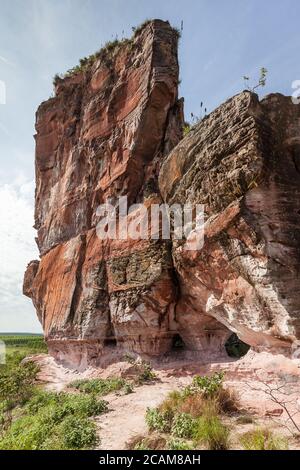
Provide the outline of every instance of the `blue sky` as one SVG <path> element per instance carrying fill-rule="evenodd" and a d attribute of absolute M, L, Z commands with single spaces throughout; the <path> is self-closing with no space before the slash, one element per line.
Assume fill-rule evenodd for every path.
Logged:
<path fill-rule="evenodd" d="M 0 331 L 38 331 L 39 327 L 30 301 L 21 295 L 22 277 L 27 261 L 38 256 L 33 239 L 35 235 L 31 227 L 33 223 L 34 133 L 35 112 L 38 105 L 52 94 L 52 76 L 63 72 L 78 62 L 79 58 L 88 55 L 116 36 L 130 36 L 132 27 L 149 18 L 160 18 L 168 21 L 178 28 L 183 20 L 183 33 L 179 48 L 181 86 L 179 96 L 184 96 L 186 117 L 192 112 L 198 115 L 201 100 L 210 112 L 227 98 L 243 89 L 243 74 L 256 78 L 262 65 L 269 70 L 267 82 L 263 95 L 271 92 L 292 93 L 291 83 L 300 78 L 299 52 L 300 48 L 300 0 L 187 0 L 183 1 L 175 0 L 50 0 L 0 0 L 0 82 L 6 86 L 6 104 L 0 104 L 0 262 Z"/>

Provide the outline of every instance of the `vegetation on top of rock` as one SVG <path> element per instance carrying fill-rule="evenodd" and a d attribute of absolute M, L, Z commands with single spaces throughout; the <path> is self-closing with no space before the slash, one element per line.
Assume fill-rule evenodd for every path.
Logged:
<path fill-rule="evenodd" d="M 133 33 L 134 33 L 134 36 L 137 36 L 147 25 L 151 23 L 152 20 L 148 18 L 147 18 L 139 25 L 138 26 L 134 26 L 131 28 Z"/>
<path fill-rule="evenodd" d="M 256 83 L 251 86 L 250 83 L 250 77 L 248 76 L 243 76 L 245 87 L 248 91 L 253 92 L 260 87 L 264 87 L 266 84 L 266 80 L 268 71 L 265 67 L 261 67 L 260 71 L 260 75 L 257 83 Z"/>
<path fill-rule="evenodd" d="M 200 104 L 200 113 L 201 114 L 197 115 L 192 112 L 191 111 L 190 117 L 191 117 L 190 121 L 185 121 L 183 127 L 183 135 L 185 136 L 189 133 L 191 129 L 199 123 L 206 117 L 207 113 L 207 109 L 204 105 L 202 101 Z"/>
<path fill-rule="evenodd" d="M 126 38 L 118 39 L 117 35 L 114 40 L 106 42 L 102 48 L 98 50 L 94 53 L 79 60 L 80 63 L 69 69 L 63 74 L 55 74 L 53 81 L 54 86 L 58 85 L 60 81 L 85 71 L 89 69 L 98 59 L 105 60 L 105 59 L 110 60 L 119 48 L 132 45 L 134 38 L 149 24 L 154 20 L 147 19 L 143 23 L 136 27 L 131 27 L 134 34 L 131 38 Z M 179 39 L 181 35 L 180 30 L 176 28 L 172 28 L 175 33 L 177 38 Z"/>
<path fill-rule="evenodd" d="M 134 38 L 135 37 L 149 24 L 154 20 L 152 19 L 147 19 L 139 25 L 135 27 L 132 27 L 132 30 L 134 34 Z M 176 33 L 177 39 L 180 39 L 181 35 L 181 30 L 175 27 L 172 27 L 172 30 Z"/>
<path fill-rule="evenodd" d="M 69 69 L 63 75 L 56 74 L 53 79 L 53 85 L 55 86 L 61 81 L 66 78 L 76 75 L 87 70 L 94 64 L 96 60 L 101 59 L 111 59 L 115 52 L 121 47 L 132 43 L 132 39 L 122 39 L 120 40 L 116 38 L 112 41 L 108 41 L 101 49 L 90 55 L 82 58 L 77 65 Z"/>

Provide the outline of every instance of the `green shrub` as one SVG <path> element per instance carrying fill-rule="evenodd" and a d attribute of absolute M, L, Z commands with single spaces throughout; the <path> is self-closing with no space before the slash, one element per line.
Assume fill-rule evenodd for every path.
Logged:
<path fill-rule="evenodd" d="M 80 449 L 92 447 L 96 444 L 96 428 L 95 424 L 86 418 L 81 418 L 74 416 L 69 416 L 64 419 L 61 425 L 61 434 L 63 437 L 63 444 L 65 448 L 70 449 Z"/>
<path fill-rule="evenodd" d="M 191 129 L 191 124 L 187 122 L 185 122 L 183 128 L 183 136 L 184 136 L 188 135 Z"/>
<path fill-rule="evenodd" d="M 131 383 L 127 382 L 127 384 L 126 382 L 123 388 L 124 390 L 125 395 L 126 394 L 134 393 L 133 392 L 133 385 Z"/>
<path fill-rule="evenodd" d="M 107 402 L 100 400 L 93 394 L 85 394 L 57 393 L 44 391 L 38 388 L 35 384 L 38 367 L 32 362 L 20 363 L 25 355 L 37 351 L 41 346 L 41 338 L 31 338 L 27 339 L 11 336 L 9 340 L 9 353 L 6 357 L 7 363 L 0 368 L 0 449 L 25 450 L 52 449 L 66 449 L 85 448 L 93 446 L 96 441 L 96 433 L 94 424 L 87 418 L 107 411 Z"/>
<path fill-rule="evenodd" d="M 39 369 L 34 363 L 30 362 L 23 364 L 10 363 L 0 369 L 0 402 L 5 402 L 8 410 L 18 405 L 24 404 L 33 394 L 33 386 L 35 382 L 37 373 Z"/>
<path fill-rule="evenodd" d="M 171 438 L 167 443 L 167 446 L 168 450 L 193 450 L 193 446 L 191 445 L 187 442 L 183 440 L 175 438 Z"/>
<path fill-rule="evenodd" d="M 145 362 L 147 361 L 142 361 L 140 365 L 139 364 L 140 372 L 138 376 L 138 383 L 141 384 L 145 382 L 147 382 L 152 381 L 156 379 L 156 376 L 150 364 L 151 363 Z"/>
<path fill-rule="evenodd" d="M 240 441 L 242 445 L 245 450 L 284 450 L 288 448 L 287 442 L 284 438 L 274 435 L 271 431 L 266 428 L 259 428 L 247 432 L 241 436 Z"/>
<path fill-rule="evenodd" d="M 195 429 L 196 421 L 192 416 L 186 413 L 180 413 L 176 415 L 175 416 L 172 423 L 171 433 L 175 436 L 181 438 L 192 438 L 194 434 Z"/>
<path fill-rule="evenodd" d="M 107 403 L 103 400 L 99 400 L 93 395 L 85 395 L 49 392 L 37 390 L 32 398 L 22 410 L 23 416 L 15 419 L 7 430 L 3 433 L 3 437 L 0 441 L 0 449 L 30 450 L 41 449 L 55 449 L 84 448 L 95 442 L 96 436 L 93 425 L 87 418 L 107 411 Z M 77 428 L 72 432 L 66 432 L 72 428 L 71 423 L 78 423 Z M 86 432 L 82 429 L 86 427 Z"/>
<path fill-rule="evenodd" d="M 0 449 L 5 450 L 43 450 L 47 449 L 52 450 L 79 449 L 93 447 L 96 442 L 96 429 L 95 424 L 86 418 L 75 416 L 66 416 L 60 423 L 55 426 L 51 420 L 47 422 L 47 415 L 40 416 L 27 416 L 17 419 L 12 425 L 10 429 L 0 441 Z"/>
<path fill-rule="evenodd" d="M 106 411 L 107 409 L 107 402 L 104 400 L 98 400 L 94 395 L 84 395 L 70 394 L 62 392 L 58 393 L 41 391 L 37 391 L 34 396 L 30 401 L 27 406 L 29 413 L 36 413 L 40 411 L 44 413 L 48 412 L 48 417 L 55 422 L 59 422 L 64 416 L 72 414 L 73 415 L 77 415 L 87 417 L 98 415 Z"/>
<path fill-rule="evenodd" d="M 113 378 L 104 379 L 98 378 L 87 380 L 77 380 L 71 383 L 70 387 L 74 388 L 82 392 L 90 394 L 97 394 L 102 396 L 106 395 L 111 392 L 119 390 L 126 386 L 126 381 L 122 378 L 111 377 Z"/>
<path fill-rule="evenodd" d="M 40 449 L 43 443 L 51 433 L 53 429 L 52 424 L 45 419 L 42 419 L 41 416 L 24 416 L 15 420 L 0 440 L 0 450 L 35 450 Z"/>
<path fill-rule="evenodd" d="M 172 423 L 173 415 L 168 412 L 161 412 L 156 408 L 147 408 L 146 415 L 145 419 L 147 424 L 150 431 L 156 430 L 162 432 L 170 432 Z"/>
<path fill-rule="evenodd" d="M 210 376 L 195 376 L 192 383 L 191 390 L 194 392 L 200 391 L 203 395 L 203 396 L 207 398 L 211 398 L 217 395 L 220 390 L 221 389 L 224 377 L 224 372 L 217 372 Z"/>

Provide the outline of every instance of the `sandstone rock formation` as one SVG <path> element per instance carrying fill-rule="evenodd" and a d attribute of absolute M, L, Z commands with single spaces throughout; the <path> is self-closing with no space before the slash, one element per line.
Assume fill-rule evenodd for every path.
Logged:
<path fill-rule="evenodd" d="M 184 242 L 174 241 L 173 246 L 174 266 L 179 276 L 181 295 L 176 307 L 176 316 L 183 339 L 186 335 L 192 344 L 200 343 L 204 345 L 211 334 L 203 335 L 212 317 L 232 331 L 236 332 L 240 339 L 257 348 L 286 348 L 290 351 L 298 345 L 297 341 L 300 337 L 300 215 L 299 207 L 300 185 L 300 107 L 293 104 L 290 98 L 277 94 L 269 95 L 259 103 L 257 96 L 247 91 L 230 99 L 193 128 L 187 137 L 172 151 L 163 164 L 159 178 L 161 194 L 169 204 L 182 201 L 204 204 L 205 213 L 204 240 L 203 250 L 197 251 L 184 250 Z"/>
<path fill-rule="evenodd" d="M 111 358 L 128 351 L 155 357 L 170 351 L 176 334 L 180 335 L 187 349 L 209 357 L 222 354 L 227 337 L 234 332 L 244 341 L 255 348 L 284 349 L 290 353 L 300 338 L 300 285 L 299 281 L 300 231 L 298 199 L 300 191 L 300 107 L 292 104 L 291 99 L 278 94 L 271 95 L 260 102 L 255 94 L 244 92 L 229 100 L 191 129 L 188 135 L 182 140 L 183 112 L 178 90 L 177 32 L 167 23 L 155 19 L 137 31 L 133 38 L 106 49 L 86 68 L 58 81 L 55 97 L 42 104 L 38 110 L 36 126 L 36 201 L 35 224 L 41 260 L 29 263 L 24 280 L 24 293 L 32 298 L 44 330 L 50 353 L 71 365 L 101 364 L 107 356 Z M 109 199 L 113 201 L 126 194 L 129 204 L 141 202 L 148 208 L 154 203 L 202 203 L 205 209 L 204 246 L 200 251 L 185 250 L 186 240 L 116 239 L 101 240 L 97 234 L 97 207 Z M 128 215 L 128 221 L 139 222 L 141 215 L 137 209 Z"/>
<path fill-rule="evenodd" d="M 133 38 L 106 48 L 87 69 L 58 81 L 55 97 L 40 105 L 36 119 L 36 193 L 35 226 L 38 232 L 37 241 L 42 259 L 39 264 L 35 261 L 29 265 L 25 276 L 24 293 L 32 298 L 44 330 L 51 354 L 70 363 L 83 363 L 93 359 L 97 361 L 105 348 L 111 350 L 115 342 L 128 350 L 156 354 L 166 351 L 170 347 L 169 319 L 175 300 L 170 242 L 145 240 L 115 240 L 110 242 L 98 239 L 96 232 L 96 208 L 109 198 L 114 199 L 123 195 L 128 195 L 128 204 L 159 199 L 157 180 L 161 159 L 182 138 L 182 102 L 177 100 L 178 74 L 177 43 L 179 34 L 167 23 L 155 19 L 136 32 Z"/>

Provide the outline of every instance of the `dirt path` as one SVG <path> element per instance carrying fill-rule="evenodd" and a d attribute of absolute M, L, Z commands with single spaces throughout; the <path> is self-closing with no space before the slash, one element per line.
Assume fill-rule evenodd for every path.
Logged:
<path fill-rule="evenodd" d="M 105 397 L 109 403 L 111 411 L 106 414 L 96 418 L 96 422 L 98 426 L 99 432 L 100 443 L 98 448 L 107 450 L 118 449 L 124 449 L 127 441 L 134 436 L 147 433 L 147 428 L 145 422 L 145 415 L 147 407 L 155 407 L 164 399 L 169 392 L 180 386 L 179 380 L 169 381 L 162 381 L 154 384 L 144 385 L 135 389 L 134 393 L 122 396 L 117 396 Z"/>

